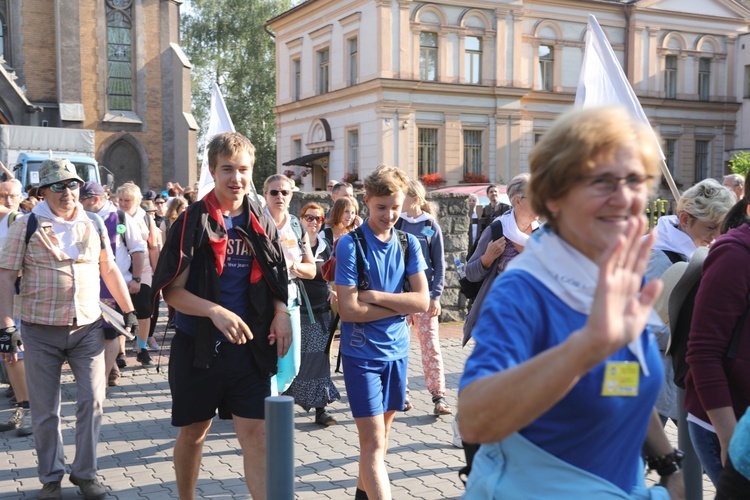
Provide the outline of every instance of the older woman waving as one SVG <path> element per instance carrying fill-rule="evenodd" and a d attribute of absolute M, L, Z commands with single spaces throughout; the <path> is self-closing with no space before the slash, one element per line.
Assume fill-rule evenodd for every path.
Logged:
<path fill-rule="evenodd" d="M 472 334 L 477 344 L 467 363 L 460 385 L 459 424 L 464 440 L 483 444 L 474 460 L 465 498 L 611 498 L 669 498 L 662 488 L 646 490 L 641 457 L 642 447 L 675 499 L 685 494 L 679 467 L 680 454 L 673 451 L 653 408 L 664 374 L 655 338 L 644 328 L 662 284 L 656 280 L 641 286 L 654 236 L 641 240 L 646 226 L 644 212 L 647 196 L 658 175 L 658 154 L 651 134 L 619 108 L 591 108 L 566 114 L 545 135 L 533 151 L 530 160 L 531 178 L 527 194 L 535 212 L 548 219 L 548 225 L 530 238 L 522 254 L 513 260 L 488 293 Z"/>

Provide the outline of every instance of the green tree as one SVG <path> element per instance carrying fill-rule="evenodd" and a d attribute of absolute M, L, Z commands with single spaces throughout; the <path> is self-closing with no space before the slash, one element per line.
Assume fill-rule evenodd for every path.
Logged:
<path fill-rule="evenodd" d="M 750 153 L 744 151 L 740 151 L 733 156 L 729 161 L 730 167 L 733 173 L 739 174 L 745 177 L 750 169 Z"/>
<path fill-rule="evenodd" d="M 182 45 L 192 65 L 192 85 L 193 113 L 200 127 L 198 151 L 202 154 L 210 109 L 211 86 L 214 81 L 218 82 L 236 130 L 250 138 L 256 148 L 254 182 L 259 188 L 267 176 L 276 172 L 276 157 L 275 118 L 274 114 L 276 77 L 274 40 L 264 27 L 266 21 L 291 8 L 291 0 L 188 0 L 182 22 Z"/>

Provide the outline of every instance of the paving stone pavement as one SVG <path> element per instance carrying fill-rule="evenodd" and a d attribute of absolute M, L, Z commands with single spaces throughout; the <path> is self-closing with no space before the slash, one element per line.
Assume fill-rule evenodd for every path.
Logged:
<path fill-rule="evenodd" d="M 109 388 L 98 451 L 99 478 L 109 491 L 109 499 L 160 499 L 177 498 L 172 460 L 173 446 L 177 431 L 170 424 L 170 400 L 166 369 L 170 336 L 168 334 L 160 370 L 155 369 L 158 356 L 154 353 L 154 365 L 146 368 L 140 367 L 131 351 L 119 387 Z M 424 384 L 417 340 L 414 334 L 411 348 L 409 370 L 410 398 L 415 407 L 411 411 L 397 414 L 391 433 L 387 461 L 393 497 L 430 500 L 460 498 L 464 488 L 456 473 L 463 463 L 463 451 L 452 446 L 451 416 L 438 418 L 432 415 L 432 403 Z M 295 492 L 297 499 L 353 499 L 356 484 L 358 448 L 356 427 L 349 411 L 342 375 L 336 373 L 333 378 L 343 399 L 328 408 L 339 423 L 326 429 L 314 424 L 314 415 L 295 407 Z M 206 442 L 196 497 L 215 499 L 250 499 L 243 477 L 242 459 L 231 421 L 215 419 Z M 7 465 L 0 466 L 0 499 L 35 499 L 41 486 L 37 478 L 33 437 L 19 437 L 12 431 L 0 434 L 0 450 L 7 458 Z M 458 381 L 470 348 L 461 349 L 461 322 L 441 325 L 441 338 L 447 381 L 449 405 L 455 407 Z M 62 430 L 67 465 L 72 462 L 74 453 L 75 385 L 70 370 L 63 372 L 62 401 Z M 80 498 L 80 494 L 65 476 L 63 483 L 63 499 Z M 12 411 L 8 400 L 0 396 L 0 422 L 8 419 Z M 706 498 L 713 498 L 713 490 L 706 478 Z M 676 441 L 676 429 L 668 428 L 671 440 Z M 163 324 L 157 328 L 157 338 L 161 341 Z"/>

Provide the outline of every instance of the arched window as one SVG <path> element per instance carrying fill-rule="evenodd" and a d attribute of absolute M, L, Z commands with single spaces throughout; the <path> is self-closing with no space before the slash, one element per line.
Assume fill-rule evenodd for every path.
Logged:
<path fill-rule="evenodd" d="M 133 0 L 106 0 L 107 30 L 107 86 L 108 106 L 109 110 L 132 111 L 133 107 L 133 76 L 132 67 L 133 55 L 132 24 Z"/>

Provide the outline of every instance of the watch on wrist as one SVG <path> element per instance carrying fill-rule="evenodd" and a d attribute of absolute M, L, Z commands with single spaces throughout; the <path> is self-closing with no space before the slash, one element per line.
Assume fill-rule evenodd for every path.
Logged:
<path fill-rule="evenodd" d="M 660 477 L 665 477 L 673 474 L 677 472 L 682 468 L 681 464 L 685 453 L 678 449 L 674 449 L 671 453 L 656 457 L 647 457 L 648 470 L 655 470 Z"/>
<path fill-rule="evenodd" d="M 139 277 L 133 277 L 132 280 L 138 283 L 141 283 L 141 278 Z"/>

